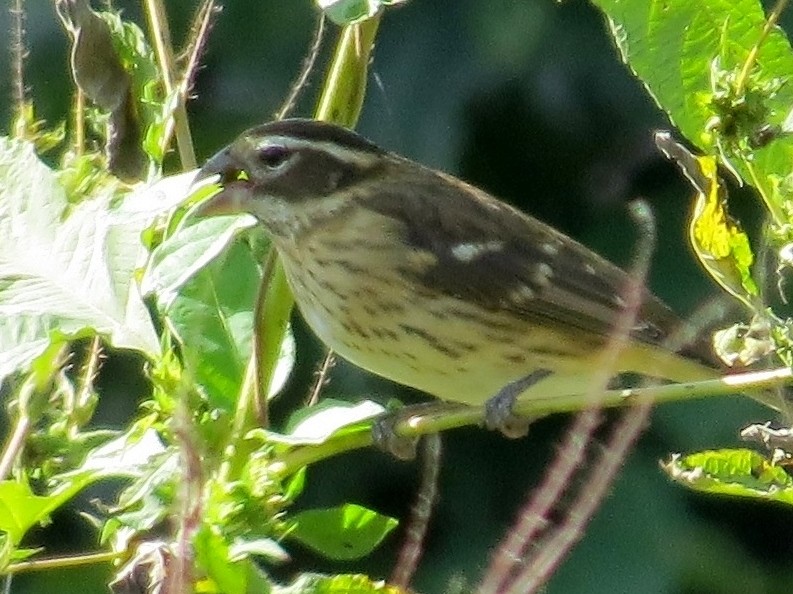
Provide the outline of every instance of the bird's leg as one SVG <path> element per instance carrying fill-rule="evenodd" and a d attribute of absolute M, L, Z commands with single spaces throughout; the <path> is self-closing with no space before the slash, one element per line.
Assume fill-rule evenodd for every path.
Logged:
<path fill-rule="evenodd" d="M 525 376 L 506 384 L 498 393 L 487 401 L 485 405 L 485 426 L 489 429 L 497 429 L 505 436 L 509 438 L 518 438 L 527 435 L 531 420 L 517 415 L 513 411 L 517 398 L 530 387 L 549 376 L 552 372 L 546 369 L 537 369 Z"/>

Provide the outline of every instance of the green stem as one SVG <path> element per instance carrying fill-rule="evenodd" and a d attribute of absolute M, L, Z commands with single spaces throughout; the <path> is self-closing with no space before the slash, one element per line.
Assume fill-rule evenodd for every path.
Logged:
<path fill-rule="evenodd" d="M 31 422 L 26 410 L 20 410 L 15 422 L 14 426 L 0 457 L 0 481 L 5 480 L 10 476 L 13 466 L 23 448 L 31 427 Z"/>
<path fill-rule="evenodd" d="M 155 48 L 167 96 L 172 97 L 176 92 L 176 105 L 172 119 L 175 130 L 178 149 L 182 166 L 186 170 L 196 169 L 197 165 L 185 104 L 186 97 L 184 86 L 180 85 L 177 90 L 177 77 L 175 71 L 175 63 L 166 13 L 161 0 L 145 0 L 145 6 L 151 35 Z M 170 136 L 170 125 L 168 131 L 163 137 L 167 140 Z"/>
<path fill-rule="evenodd" d="M 756 394 L 793 382 L 793 371 L 789 367 L 770 370 L 744 373 L 698 382 L 652 386 L 632 389 L 608 390 L 593 396 L 585 393 L 517 401 L 514 411 L 518 414 L 530 418 L 540 418 L 551 414 L 580 411 L 588 406 L 606 407 L 610 408 L 649 401 L 658 404 L 715 396 L 723 396 L 745 392 L 775 408 L 777 404 Z M 393 427 L 398 436 L 410 438 L 466 426 L 483 424 L 485 417 L 485 408 L 439 402 L 429 409 L 425 406 L 416 409 L 418 413 L 410 417 L 410 407 L 398 413 L 400 419 Z M 340 453 L 373 445 L 372 432 L 368 426 L 362 426 L 360 431 L 343 434 L 319 445 L 298 447 L 281 455 L 271 466 L 273 473 L 283 478 L 310 464 L 336 456 Z"/>
<path fill-rule="evenodd" d="M 370 59 L 382 12 L 372 18 L 356 25 L 347 26 L 343 29 L 334 58 L 328 72 L 326 82 L 315 112 L 315 118 L 319 120 L 333 122 L 346 127 L 354 127 L 358 120 L 364 99 Z"/>
<path fill-rule="evenodd" d="M 783 226 L 787 220 L 783 209 L 772 200 L 763 187 L 761 179 L 759 178 L 751 161 L 747 159 L 741 159 L 748 172 L 751 179 L 751 183 L 759 193 L 774 221 L 777 226 Z"/>
<path fill-rule="evenodd" d="M 752 67 L 755 65 L 760 48 L 772 30 L 777 24 L 789 0 L 777 0 L 777 2 L 769 14 L 759 38 L 752 48 L 744 63 L 741 71 L 736 81 L 736 96 L 740 96 L 742 93 Z"/>
<path fill-rule="evenodd" d="M 33 571 L 45 571 L 50 570 L 85 566 L 112 562 L 123 557 L 124 553 L 112 552 L 106 552 L 47 559 L 24 561 L 9 564 L 3 571 L 4 575 Z"/>

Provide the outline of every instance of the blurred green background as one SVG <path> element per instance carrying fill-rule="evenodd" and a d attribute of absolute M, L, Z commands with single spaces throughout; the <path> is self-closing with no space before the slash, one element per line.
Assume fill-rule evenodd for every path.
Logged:
<path fill-rule="evenodd" d="M 653 147 L 652 130 L 671 126 L 617 57 L 601 15 L 583 0 L 558 4 L 548 0 L 414 0 L 386 13 L 379 32 L 360 131 L 383 146 L 466 179 L 558 227 L 620 263 L 628 262 L 637 238 L 626 214 L 625 202 L 640 195 L 648 199 L 655 214 L 659 235 L 650 281 L 653 289 L 683 315 L 716 291 L 700 271 L 686 243 L 686 221 L 692 192 Z M 696 495 L 668 482 L 657 465 L 671 453 L 739 445 L 737 434 L 747 423 L 768 420 L 768 412 L 743 398 L 718 399 L 657 407 L 646 431 L 584 537 L 547 586 L 548 593 L 703 593 L 788 592 L 793 578 L 793 514 L 788 508 Z M 563 416 L 537 421 L 528 438 L 512 442 L 476 428 L 446 433 L 439 503 L 414 588 L 429 593 L 447 592 L 452 583 L 475 584 L 520 504 L 541 478 L 571 419 Z M 267 120 L 278 110 L 310 42 L 316 12 L 309 0 L 272 1 L 234 0 L 226 3 L 212 34 L 189 109 L 196 148 L 202 160 L 246 128 Z M 374 450 L 346 455 L 312 469 L 302 506 L 331 505 L 350 500 L 404 518 L 415 498 L 418 464 L 397 462 Z M 40 115 L 53 124 L 67 117 L 70 99 L 65 35 L 60 28 L 51 2 L 26 2 L 29 55 L 25 79 Z M 103 370 L 104 397 L 96 420 L 101 424 L 122 423 L 146 389 L 133 357 L 114 353 Z M 51 553 L 91 549 L 95 540 L 76 512 L 91 508 L 86 497 L 56 517 L 53 526 L 36 534 L 31 545 L 46 543 Z M 395 535 L 365 563 L 331 564 L 294 548 L 294 562 L 276 572 L 285 581 L 297 570 L 367 571 L 376 577 L 388 577 L 401 534 Z M 106 569 L 14 578 L 11 592 L 103 592 Z M 297 319 L 300 342 L 296 372 L 274 413 L 280 419 L 306 395 L 321 347 Z M 340 361 L 325 395 L 346 398 L 400 396 L 399 388 L 363 374 Z M 310 115 L 337 30 L 330 26 L 318 67 L 294 115 Z M 168 3 L 175 39 L 182 39 L 195 4 L 181 0 Z M 2 44 L 0 93 L 10 97 L 8 44 Z M 750 217 L 757 210 L 749 194 L 736 196 L 738 212 Z M 142 23 L 138 3 L 116 1 L 127 17 Z M 9 122 L 9 101 L 0 102 L 0 122 Z M 0 31 L 10 30 L 8 12 L 0 12 Z"/>

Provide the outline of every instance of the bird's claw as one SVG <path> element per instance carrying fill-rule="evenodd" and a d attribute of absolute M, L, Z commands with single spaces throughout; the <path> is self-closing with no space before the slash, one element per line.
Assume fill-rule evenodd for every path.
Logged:
<path fill-rule="evenodd" d="M 401 411 L 394 411 L 381 416 L 375 420 L 372 426 L 372 435 L 374 443 L 378 448 L 400 460 L 413 460 L 416 456 L 419 437 L 406 437 L 397 434 L 396 429 L 397 424 L 402 421 L 404 417 Z"/>
<path fill-rule="evenodd" d="M 531 419 L 515 414 L 513 410 L 517 398 L 527 389 L 552 373 L 546 369 L 538 369 L 527 375 L 511 382 L 505 386 L 493 397 L 488 400 L 485 405 L 485 425 L 488 429 L 500 431 L 505 437 L 512 438 L 524 437 L 528 432 Z"/>

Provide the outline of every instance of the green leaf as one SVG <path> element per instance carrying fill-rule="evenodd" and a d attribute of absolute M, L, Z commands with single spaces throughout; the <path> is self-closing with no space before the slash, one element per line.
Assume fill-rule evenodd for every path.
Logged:
<path fill-rule="evenodd" d="M 179 294 L 180 289 L 230 245 L 240 232 L 255 225 L 255 218 L 247 216 L 220 216 L 197 220 L 188 226 L 181 227 L 152 251 L 141 285 L 144 295 L 154 294 L 159 309 L 166 312 Z"/>
<path fill-rule="evenodd" d="M 673 121 L 688 138 L 702 148 L 709 148 L 708 139 L 702 136 L 709 120 L 714 114 L 708 100 L 713 95 L 711 67 L 714 59 L 720 58 L 722 69 L 740 69 L 760 36 L 765 23 L 765 14 L 758 0 L 703 0 L 696 2 L 685 0 L 594 0 L 594 4 L 606 13 L 615 41 L 623 59 L 643 82 L 661 107 L 671 115 Z M 763 78 L 787 78 L 793 70 L 793 54 L 787 39 L 781 30 L 775 29 L 761 46 L 757 62 L 762 66 Z M 793 89 L 787 88 L 771 99 L 770 107 L 782 121 L 793 101 Z"/>
<path fill-rule="evenodd" d="M 0 234 L 4 242 L 0 255 L 0 379 L 24 367 L 45 350 L 54 332 L 70 337 L 96 332 L 105 336 L 113 346 L 138 350 L 154 357 L 159 351 L 159 344 L 153 325 L 134 279 L 134 271 L 146 255 L 138 237 L 143 227 L 136 226 L 113 201 L 111 190 L 71 207 L 53 171 L 38 160 L 31 144 L 0 137 Z"/>
<path fill-rule="evenodd" d="M 154 52 L 147 42 L 145 33 L 134 22 L 122 20 L 120 13 L 110 12 L 100 12 L 100 16 L 108 23 L 111 33 L 113 46 L 124 69 L 128 74 L 132 82 L 132 90 L 136 101 L 141 105 L 144 118 L 144 124 L 151 124 L 160 114 L 164 97 L 164 93 L 161 87 L 160 73 Z"/>
<path fill-rule="evenodd" d="M 203 525 L 196 534 L 193 543 L 197 564 L 206 573 L 207 577 L 199 582 L 195 591 L 204 592 L 215 592 L 225 594 L 267 594 L 270 590 L 269 583 L 254 563 L 248 558 L 241 560 L 234 560 L 229 547 L 222 537 L 214 532 L 209 526 Z"/>
<path fill-rule="evenodd" d="M 706 451 L 685 456 L 677 455 L 661 466 L 672 479 L 694 490 L 710 493 L 754 498 L 793 504 L 793 480 L 783 468 L 774 464 L 756 452 L 746 449 Z"/>
<path fill-rule="evenodd" d="M 15 546 L 19 544 L 26 533 L 34 526 L 47 522 L 50 514 L 73 495 L 60 492 L 50 496 L 38 496 L 33 494 L 27 482 L 7 480 L 0 482 L 0 529 L 8 535 L 11 544 Z"/>
<path fill-rule="evenodd" d="M 69 0 L 56 3 L 56 8 L 66 29 L 71 33 L 72 47 L 70 64 L 74 81 L 89 100 L 105 113 L 96 120 L 106 122 L 105 149 L 109 171 L 127 181 L 136 181 L 146 178 L 149 163 L 141 145 L 145 131 L 141 97 L 140 88 L 136 88 L 134 74 L 148 81 L 156 80 L 158 74 L 151 51 L 145 43 L 142 31 L 132 23 L 123 23 L 118 15 L 107 13 L 102 15 L 92 10 L 88 0 Z"/>
<path fill-rule="evenodd" d="M 728 167 L 736 169 L 745 181 L 757 187 L 776 220 L 781 222 L 786 191 L 778 186 L 793 172 L 793 139 L 790 135 L 779 137 L 762 147 L 753 147 L 752 137 L 766 127 L 781 129 L 793 102 L 793 85 L 787 84 L 793 68 L 793 53 L 788 40 L 780 28 L 774 28 L 759 47 L 754 65 L 742 80 L 742 72 L 752 49 L 760 40 L 766 16 L 759 0 L 593 0 L 607 15 L 615 41 L 623 59 L 640 79 L 657 102 L 686 137 L 707 154 L 720 154 Z"/>
<path fill-rule="evenodd" d="M 303 574 L 287 587 L 280 587 L 273 591 L 277 594 L 404 594 L 408 591 L 389 585 L 382 581 L 374 581 L 366 575 L 354 574 L 329 575 L 311 574 Z"/>
<path fill-rule="evenodd" d="M 53 479 L 58 485 L 58 491 L 65 491 L 74 494 L 94 483 L 110 478 L 136 478 L 150 469 L 153 460 L 165 452 L 165 448 L 155 430 L 150 428 L 141 429 L 138 425 L 133 425 L 126 433 L 91 450 L 81 465 L 75 470 L 56 475 Z"/>
<path fill-rule="evenodd" d="M 285 486 L 283 495 L 286 500 L 293 503 L 303 491 L 305 486 L 307 470 L 307 467 L 302 467 L 295 472 L 293 476 L 289 478 Z"/>
<path fill-rule="evenodd" d="M 329 19 L 338 25 L 343 26 L 361 22 L 376 15 L 384 6 L 399 4 L 407 0 L 316 0 L 317 5 L 326 15 Z"/>
<path fill-rule="evenodd" d="M 262 557 L 271 563 L 285 563 L 291 558 L 276 540 L 269 538 L 255 538 L 253 539 L 236 539 L 234 543 L 229 547 L 229 558 L 233 561 L 238 561 L 252 555 Z"/>
<path fill-rule="evenodd" d="M 396 519 L 381 515 L 364 507 L 353 504 L 346 504 L 335 508 L 309 510 L 297 513 L 292 518 L 295 523 L 294 529 L 289 533 L 289 537 L 334 560 L 351 560 L 360 558 L 371 552 L 398 524 Z"/>
<path fill-rule="evenodd" d="M 259 437 L 266 442 L 284 444 L 291 446 L 304 445 L 319 445 L 331 438 L 348 433 L 371 430 L 372 420 L 387 410 L 378 403 L 366 400 L 354 403 L 329 398 L 325 398 L 315 406 L 299 409 L 290 419 L 287 426 L 287 434 L 280 434 L 263 430 L 254 430 L 249 433 L 249 437 Z"/>
<path fill-rule="evenodd" d="M 253 315 L 261 279 L 259 263 L 243 240 L 238 240 L 179 288 L 165 313 L 170 326 L 182 345 L 182 353 L 187 368 L 202 387 L 213 405 L 231 411 L 240 392 L 252 350 L 253 334 Z M 269 396 L 279 392 L 290 372 L 294 361 L 294 340 L 289 330 L 283 342 Z M 209 260 L 227 239 L 217 237 L 206 250 L 212 253 L 204 261 Z M 202 230 L 212 227 L 213 218 L 200 223 Z M 186 266 L 192 266 L 187 259 Z"/>
<path fill-rule="evenodd" d="M 251 354 L 254 312 L 261 282 L 261 262 L 269 248 L 269 241 L 252 216 L 219 216 L 195 220 L 189 211 L 179 227 L 153 251 L 142 281 L 143 294 L 154 294 L 157 303 L 183 347 L 183 355 L 188 368 L 214 405 L 230 411 L 239 393 Z M 280 391 L 291 371 L 294 360 L 294 338 L 288 328 L 281 344 L 268 396 L 272 397 Z M 205 188 L 195 191 L 190 199 L 195 199 Z"/>
<path fill-rule="evenodd" d="M 760 309 L 757 300 L 759 290 L 751 275 L 754 256 L 747 236 L 738 222 L 730 217 L 726 209 L 726 192 L 718 175 L 717 161 L 714 157 L 693 155 L 683 146 L 673 141 L 667 132 L 658 132 L 655 141 L 666 156 L 675 161 L 696 191 L 695 204 L 689 227 L 690 242 L 698 258 L 711 277 L 727 291 L 751 308 Z"/>

